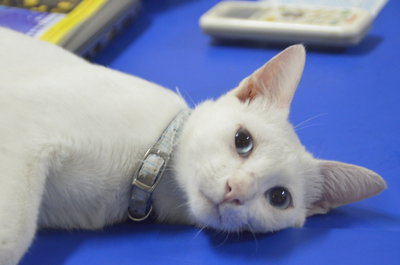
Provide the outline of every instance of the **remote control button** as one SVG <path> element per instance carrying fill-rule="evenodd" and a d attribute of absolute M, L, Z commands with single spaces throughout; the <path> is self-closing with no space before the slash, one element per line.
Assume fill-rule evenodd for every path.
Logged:
<path fill-rule="evenodd" d="M 263 20 L 272 22 L 277 20 L 276 17 L 272 16 L 268 16 Z"/>
<path fill-rule="evenodd" d="M 299 10 L 285 10 L 281 13 L 283 17 L 292 18 L 297 18 L 303 16 L 303 12 Z"/>
<path fill-rule="evenodd" d="M 348 22 L 351 23 L 358 17 L 356 16 L 358 15 L 354 14 L 345 20 Z"/>

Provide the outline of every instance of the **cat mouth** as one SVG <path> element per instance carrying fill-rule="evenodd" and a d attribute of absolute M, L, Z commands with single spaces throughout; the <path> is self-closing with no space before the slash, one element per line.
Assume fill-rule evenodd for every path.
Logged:
<path fill-rule="evenodd" d="M 238 217 L 236 206 L 229 205 L 223 201 L 219 202 L 214 202 L 208 195 L 201 191 L 199 192 L 200 196 L 206 204 L 208 206 L 209 212 L 207 223 L 210 226 L 216 229 L 221 229 L 229 232 L 234 231 L 238 231 L 247 230 L 244 228 L 243 221 Z"/>

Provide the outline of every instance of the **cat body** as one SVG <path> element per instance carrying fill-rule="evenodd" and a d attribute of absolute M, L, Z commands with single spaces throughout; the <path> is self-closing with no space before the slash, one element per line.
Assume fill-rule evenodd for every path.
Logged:
<path fill-rule="evenodd" d="M 133 176 L 147 149 L 152 146 L 178 112 L 189 107 L 179 95 L 150 82 L 90 63 L 55 46 L 0 28 L 0 260 L 0 264 L 16 264 L 29 246 L 37 229 L 44 227 L 70 229 L 95 229 L 126 220 Z M 153 195 L 153 206 L 158 220 L 162 222 L 176 222 L 232 231 L 245 230 L 264 232 L 277 230 L 291 226 L 302 226 L 307 216 L 317 213 L 324 213 L 332 208 L 377 194 L 385 187 L 385 182 L 376 173 L 364 168 L 338 162 L 317 160 L 304 149 L 287 119 L 291 100 L 302 73 L 305 55 L 303 46 L 297 45 L 287 49 L 240 83 L 239 86 L 216 101 L 206 101 L 195 108 L 183 128 L 170 163 Z"/>
<path fill-rule="evenodd" d="M 10 260 L 15 261 L 25 250 L 32 240 L 36 226 L 72 229 L 77 228 L 94 229 L 126 219 L 133 173 L 146 150 L 154 143 L 171 120 L 179 110 L 187 108 L 186 104 L 177 94 L 149 82 L 98 66 L 94 66 L 52 45 L 27 38 L 8 30 L 0 29 L 0 139 L 0 167 L 2 171 L 0 181 L 0 264 L 7 264 L 7 251 L 14 252 L 10 254 Z"/>

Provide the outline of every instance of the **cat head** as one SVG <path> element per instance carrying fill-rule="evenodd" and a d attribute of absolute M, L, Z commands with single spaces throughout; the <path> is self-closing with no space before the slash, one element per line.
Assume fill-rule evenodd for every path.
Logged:
<path fill-rule="evenodd" d="M 266 64 L 242 81 L 239 86 L 215 101 L 207 101 L 196 107 L 183 130 L 176 154 L 177 182 L 186 195 L 190 215 L 193 222 L 200 226 L 206 226 L 228 231 L 249 230 L 260 232 L 273 231 L 294 226 L 302 226 L 307 216 L 318 213 L 325 213 L 331 208 L 363 199 L 377 194 L 386 187 L 384 180 L 377 174 L 365 168 L 339 162 L 318 160 L 305 150 L 288 119 L 290 104 L 303 71 L 305 60 L 305 51 L 303 45 L 296 45 L 288 48 L 273 58 Z"/>

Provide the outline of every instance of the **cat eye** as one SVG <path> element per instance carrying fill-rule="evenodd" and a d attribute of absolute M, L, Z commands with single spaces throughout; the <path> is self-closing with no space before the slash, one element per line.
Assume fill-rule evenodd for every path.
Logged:
<path fill-rule="evenodd" d="M 266 195 L 267 199 L 272 206 L 279 209 L 287 209 L 290 205 L 291 207 L 292 200 L 290 192 L 285 188 L 283 187 L 278 186 L 270 189 L 266 192 Z"/>
<path fill-rule="evenodd" d="M 248 131 L 245 129 L 241 128 L 236 132 L 235 139 L 235 145 L 237 152 L 240 156 L 246 156 L 252 151 L 253 147 L 253 142 L 252 137 Z"/>

